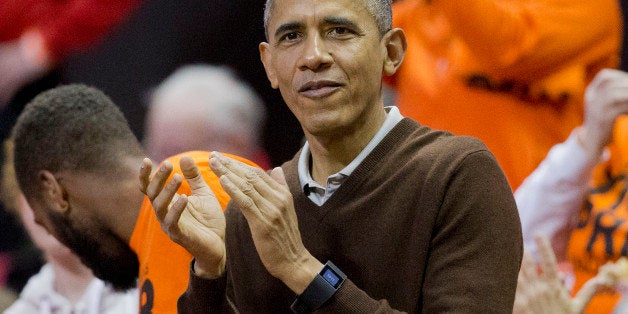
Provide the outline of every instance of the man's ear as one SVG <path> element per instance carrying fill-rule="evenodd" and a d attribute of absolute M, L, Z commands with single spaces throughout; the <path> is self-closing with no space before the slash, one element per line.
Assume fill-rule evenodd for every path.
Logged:
<path fill-rule="evenodd" d="M 399 28 L 394 28 L 387 32 L 382 40 L 384 44 L 385 49 L 386 57 L 384 61 L 383 69 L 384 75 L 389 76 L 394 74 L 400 66 L 404 58 L 406 52 L 407 46 L 407 42 L 405 34 L 403 30 Z"/>
<path fill-rule="evenodd" d="M 271 84 L 272 88 L 277 89 L 278 87 L 278 82 L 273 68 L 272 67 L 272 58 L 269 45 L 267 42 L 261 42 L 259 46 L 260 57 L 266 72 L 268 78 Z"/>
<path fill-rule="evenodd" d="M 40 190 L 42 199 L 48 204 L 52 205 L 51 208 L 57 211 L 62 214 L 66 213 L 70 208 L 67 196 L 67 192 L 65 188 L 57 178 L 49 171 L 45 170 L 41 170 L 39 173 L 38 178 L 40 186 Z"/>

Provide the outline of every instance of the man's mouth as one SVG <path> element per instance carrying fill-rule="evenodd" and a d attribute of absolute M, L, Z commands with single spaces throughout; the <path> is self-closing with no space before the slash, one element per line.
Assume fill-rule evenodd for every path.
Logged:
<path fill-rule="evenodd" d="M 308 97 L 322 97 L 327 95 L 331 93 L 343 84 L 334 81 L 324 80 L 319 81 L 311 81 L 306 83 L 299 88 L 298 92 Z"/>

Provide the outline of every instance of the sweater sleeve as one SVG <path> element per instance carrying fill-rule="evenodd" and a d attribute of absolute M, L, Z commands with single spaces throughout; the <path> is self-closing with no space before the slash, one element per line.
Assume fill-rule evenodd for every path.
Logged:
<path fill-rule="evenodd" d="M 391 308 L 389 304 L 386 300 L 377 300 L 373 299 L 365 292 L 356 286 L 351 280 L 347 279 L 343 285 L 330 300 L 329 300 L 320 308 L 315 313 L 400 313 L 404 313 Z"/>
<path fill-rule="evenodd" d="M 227 274 L 219 278 L 213 280 L 201 278 L 194 273 L 193 268 L 194 259 L 191 263 L 189 278 L 188 288 L 179 298 L 177 304 L 177 312 L 181 314 L 206 313 L 229 313 L 226 298 Z"/>
<path fill-rule="evenodd" d="M 620 9 L 616 1 L 604 0 L 566 1 L 567 0 L 520 1 L 471 0 L 467 1 L 444 0 L 434 0 L 432 4 L 446 15 L 454 32 L 459 34 L 476 57 L 503 75 L 531 80 L 555 72 L 565 66 L 567 62 L 579 63 L 576 59 L 593 60 L 617 55 L 616 49 L 619 44 L 621 29 Z M 614 60 L 598 60 L 608 67 L 613 66 L 618 61 Z"/>
<path fill-rule="evenodd" d="M 102 37 L 131 12 L 141 0 L 115 0 L 111 1 L 91 0 L 72 0 L 58 2 L 54 4 L 52 8 L 46 12 L 42 11 L 36 16 L 37 22 L 32 26 L 44 36 L 45 45 L 53 60 L 59 60 L 74 51 L 86 47 Z"/>
<path fill-rule="evenodd" d="M 503 173 L 491 153 L 486 150 L 479 150 L 468 154 L 458 161 L 452 162 L 448 171 L 439 173 L 442 178 L 433 178 L 435 184 L 442 185 L 445 190 L 432 235 L 423 286 L 423 311 L 430 313 L 459 312 L 470 313 L 511 313 L 513 305 L 519 269 L 523 252 L 520 222 L 513 195 Z"/>

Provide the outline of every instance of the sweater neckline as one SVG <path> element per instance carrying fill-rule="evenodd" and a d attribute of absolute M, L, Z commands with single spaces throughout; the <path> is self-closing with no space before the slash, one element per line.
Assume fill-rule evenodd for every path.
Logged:
<path fill-rule="evenodd" d="M 395 148 L 404 137 L 413 130 L 411 129 L 419 126 L 419 124 L 413 120 L 408 118 L 403 118 L 384 138 L 373 150 L 356 168 L 353 172 L 325 203 L 319 206 L 308 198 L 300 186 L 298 175 L 298 157 L 302 151 L 297 152 L 294 158 L 287 165 L 285 171 L 290 173 L 289 179 L 289 183 L 295 204 L 299 204 L 299 206 L 295 206 L 295 210 L 300 213 L 314 216 L 318 221 L 322 221 L 330 212 L 334 208 L 338 207 L 345 202 L 346 198 L 350 196 L 353 197 L 356 190 L 360 190 L 365 180 L 369 178 L 372 172 L 377 169 L 377 166 L 383 162 L 394 162 L 386 159 L 387 153 Z M 348 188 L 351 193 L 347 193 Z"/>

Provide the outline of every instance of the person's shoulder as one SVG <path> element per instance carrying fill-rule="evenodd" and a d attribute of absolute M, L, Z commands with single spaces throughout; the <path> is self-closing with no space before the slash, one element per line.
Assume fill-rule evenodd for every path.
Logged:
<path fill-rule="evenodd" d="M 451 146 L 451 147 L 461 151 L 467 151 L 471 152 L 482 151 L 488 151 L 487 146 L 478 138 L 472 136 L 460 135 L 451 134 L 451 135 L 445 138 L 447 145 Z"/>
<path fill-rule="evenodd" d="M 406 137 L 407 140 L 412 141 L 418 141 L 423 149 L 433 149 L 439 151 L 462 153 L 465 152 L 488 151 L 487 147 L 479 138 L 463 135 L 457 135 L 445 130 L 434 129 L 409 118 L 402 120 L 405 124 L 414 128 L 413 136 Z"/>

